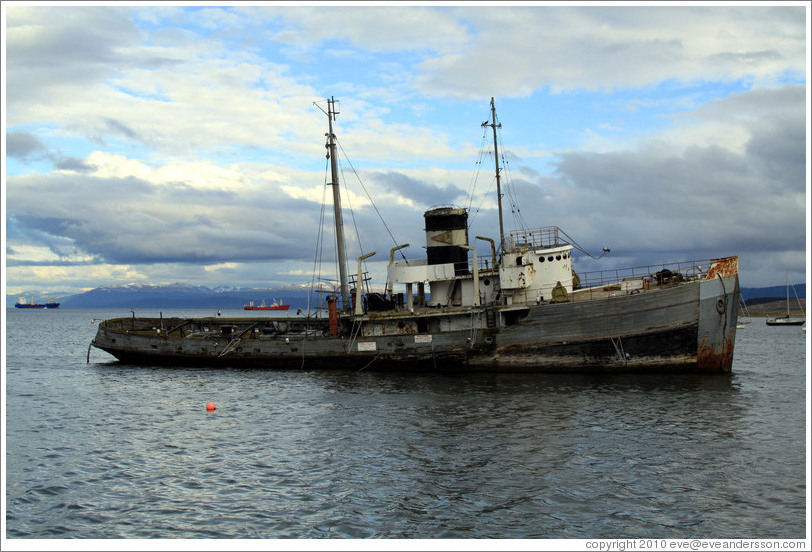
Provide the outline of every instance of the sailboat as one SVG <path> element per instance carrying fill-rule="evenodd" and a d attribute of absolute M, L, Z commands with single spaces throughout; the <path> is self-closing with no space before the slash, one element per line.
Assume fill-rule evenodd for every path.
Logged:
<path fill-rule="evenodd" d="M 796 293 L 796 299 L 804 316 L 800 318 L 794 318 L 790 316 L 790 310 L 789 291 L 790 285 L 788 281 L 788 272 L 787 275 L 787 281 L 786 285 L 787 293 L 786 303 L 787 307 L 787 314 L 784 316 L 766 319 L 766 324 L 770 326 L 805 326 L 805 314 Z M 795 292 L 794 285 L 792 290 Z"/>
<path fill-rule="evenodd" d="M 737 256 L 575 274 L 574 252 L 582 249 L 557 225 L 504 231 L 496 108 L 491 97 L 489 119 L 480 126 L 493 134 L 499 236 L 476 236 L 487 245 L 483 255 L 469 242 L 468 210 L 451 205 L 434 207 L 423 213 L 426 244 L 425 257 L 395 261 L 395 253 L 410 245 L 397 243 L 390 251 L 384 293 L 364 291 L 363 261 L 377 254 L 371 250 L 358 256 L 354 290 L 350 288 L 333 123 L 338 113 L 335 99 L 327 99 L 327 150 L 329 155 L 339 282 L 318 305 L 320 310 L 303 317 L 219 318 L 118 318 L 102 321 L 91 344 L 129 365 L 247 366 L 271 369 L 329 369 L 419 371 L 506 372 L 650 371 L 723 372 L 731 371 L 740 293 Z"/>
<path fill-rule="evenodd" d="M 740 294 L 739 298 L 741 310 L 743 310 L 746 318 L 739 317 L 737 321 L 737 329 L 744 329 L 751 321 L 751 317 L 749 312 L 747 306 L 746 302 Z"/>

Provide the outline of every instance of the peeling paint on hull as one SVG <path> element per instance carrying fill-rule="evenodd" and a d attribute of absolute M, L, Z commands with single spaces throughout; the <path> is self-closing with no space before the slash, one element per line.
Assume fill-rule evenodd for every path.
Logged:
<path fill-rule="evenodd" d="M 550 372 L 729 372 L 732 365 L 739 291 L 736 274 L 639 294 L 586 301 L 504 308 L 499 310 L 500 326 L 488 327 L 486 311 L 442 312 L 422 318 L 432 329 L 426 332 L 365 335 L 362 330 L 355 339 L 328 336 L 324 320 L 298 332 L 293 319 L 210 319 L 196 320 L 118 319 L 102 322 L 92 344 L 126 363 L 136 364 L 253 367 L 268 369 L 345 369 L 390 370 Z M 361 324 L 393 325 L 415 318 L 403 315 L 388 317 L 380 315 Z M 271 326 L 275 332 L 264 333 Z"/>

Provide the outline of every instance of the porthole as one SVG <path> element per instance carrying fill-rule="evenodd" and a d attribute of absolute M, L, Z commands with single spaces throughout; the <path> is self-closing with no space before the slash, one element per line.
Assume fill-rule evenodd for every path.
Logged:
<path fill-rule="evenodd" d="M 557 255 L 556 258 L 556 260 L 560 261 L 561 259 L 561 255 Z"/>
<path fill-rule="evenodd" d="M 554 261 L 553 260 L 553 256 L 551 255 L 547 257 L 547 260 L 550 262 Z"/>
<path fill-rule="evenodd" d="M 545 260 L 546 259 L 542 256 L 539 256 L 539 262 L 542 262 L 542 264 Z"/>
<path fill-rule="evenodd" d="M 490 281 L 490 280 L 486 278 L 487 279 L 484 279 L 483 283 L 485 286 L 489 286 L 491 282 Z"/>

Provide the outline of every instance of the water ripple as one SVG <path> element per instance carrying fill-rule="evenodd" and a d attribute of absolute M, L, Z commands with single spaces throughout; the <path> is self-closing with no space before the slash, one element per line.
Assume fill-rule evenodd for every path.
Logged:
<path fill-rule="evenodd" d="M 471 377 L 368 373 L 137 368 L 114 364 L 85 364 L 88 314 L 63 311 L 58 319 L 15 314 L 9 321 L 7 369 L 7 538 L 620 538 L 644 536 L 656 538 L 802 538 L 805 520 L 805 381 L 803 340 L 752 325 L 737 340 L 733 377 L 675 376 L 480 375 Z M 27 339 L 27 335 L 56 336 L 54 319 L 69 332 L 73 347 Z M 211 399 L 219 405 L 213 414 L 202 408 Z M 40 358 L 32 370 L 30 352 L 37 347 Z"/>

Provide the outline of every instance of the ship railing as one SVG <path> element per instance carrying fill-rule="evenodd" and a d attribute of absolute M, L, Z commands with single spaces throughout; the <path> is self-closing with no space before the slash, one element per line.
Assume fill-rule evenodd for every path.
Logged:
<path fill-rule="evenodd" d="M 707 260 L 689 261 L 594 271 L 578 273 L 579 283 L 578 289 L 587 289 L 607 291 L 613 291 L 617 290 L 630 291 L 637 289 L 648 289 L 653 285 L 671 285 L 676 283 L 701 279 L 705 277 L 713 261 Z"/>
<path fill-rule="evenodd" d="M 485 252 L 483 251 L 478 253 L 477 263 L 479 272 L 481 273 L 498 269 L 498 265 L 495 266 L 490 251 Z M 473 264 L 473 260 L 471 260 L 471 265 Z"/>
<path fill-rule="evenodd" d="M 176 337 L 196 338 L 205 337 L 255 338 L 275 334 L 294 336 L 309 332 L 323 323 L 325 319 L 318 319 L 314 317 L 302 318 L 287 318 L 283 320 L 243 318 L 194 318 L 188 319 L 172 317 L 164 318 L 155 318 L 128 317 L 101 321 L 101 325 L 112 331 L 155 334 L 167 337 L 171 334 Z"/>
<path fill-rule="evenodd" d="M 709 268 L 719 259 L 700 260 L 675 262 L 583 272 L 576 272 L 580 280 L 578 288 L 597 288 L 636 281 L 649 281 L 661 284 L 669 284 L 706 278 Z M 479 273 L 494 270 L 490 252 L 478 252 L 477 262 Z M 454 263 L 456 276 L 473 274 L 473 259 L 469 258 L 467 262 Z"/>
<path fill-rule="evenodd" d="M 505 240 L 505 249 L 511 249 L 517 247 L 527 247 L 534 248 L 551 247 L 569 243 L 562 240 L 559 235 L 560 229 L 556 226 L 549 226 L 532 229 L 519 230 L 510 232 Z"/>
<path fill-rule="evenodd" d="M 477 261 L 477 268 L 480 273 L 491 271 L 496 268 L 493 263 L 490 251 L 486 253 L 484 251 L 478 252 Z M 467 261 L 454 263 L 455 273 L 457 276 L 464 275 L 469 275 L 473 273 L 473 259 L 471 258 Z"/>

